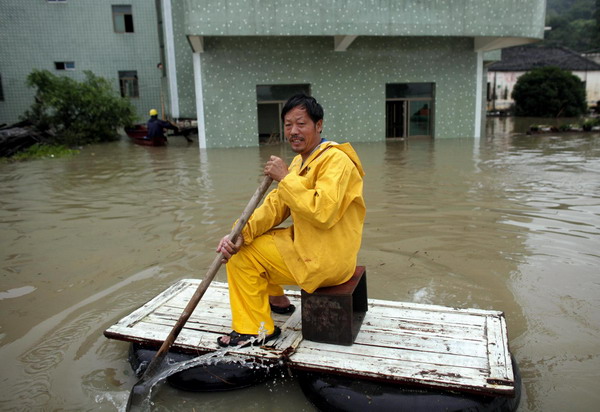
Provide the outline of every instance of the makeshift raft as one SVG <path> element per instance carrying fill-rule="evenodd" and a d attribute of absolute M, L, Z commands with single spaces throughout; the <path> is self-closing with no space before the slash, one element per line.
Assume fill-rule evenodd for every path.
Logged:
<path fill-rule="evenodd" d="M 514 397 L 515 393 L 515 378 L 508 345 L 506 323 L 502 312 L 473 309 L 458 309 L 439 306 L 369 299 L 369 308 L 353 346 L 340 346 L 303 340 L 301 328 L 300 291 L 286 291 L 297 310 L 290 316 L 273 314 L 275 324 L 283 330 L 281 336 L 262 347 L 230 348 L 229 353 L 253 357 L 264 364 L 284 362 L 292 369 L 415 386 L 462 391 L 488 396 Z M 157 348 L 166 338 L 201 281 L 185 279 L 174 284 L 149 302 L 104 331 L 106 337 Z M 231 322 L 227 284 L 213 281 L 173 345 L 172 350 L 196 354 L 218 351 L 217 337 L 231 332 Z"/>

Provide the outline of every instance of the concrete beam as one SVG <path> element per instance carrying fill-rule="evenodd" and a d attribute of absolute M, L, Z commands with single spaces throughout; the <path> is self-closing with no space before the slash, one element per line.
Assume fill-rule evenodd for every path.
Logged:
<path fill-rule="evenodd" d="M 188 35 L 187 37 L 190 45 L 194 53 L 200 53 L 204 52 L 204 37 L 202 36 L 192 35 Z"/>
<path fill-rule="evenodd" d="M 474 37 L 474 52 L 484 51 L 488 51 L 506 48 L 540 41 L 537 39 L 533 38 L 511 37 Z"/>
<path fill-rule="evenodd" d="M 346 51 L 347 49 L 351 44 L 358 36 L 354 35 L 346 36 L 336 36 L 338 35 L 334 36 L 334 50 L 340 52 Z"/>
<path fill-rule="evenodd" d="M 179 104 L 176 62 L 175 55 L 175 47 L 173 21 L 172 10 L 172 0 L 162 0 L 163 25 L 165 45 L 166 66 L 169 89 L 170 105 L 170 114 L 173 119 L 179 118 Z"/>
<path fill-rule="evenodd" d="M 205 115 L 203 101 L 203 91 L 202 72 L 201 67 L 202 63 L 201 54 L 199 53 L 193 53 L 193 65 L 194 81 L 196 104 L 196 109 L 198 133 L 198 143 L 200 149 L 204 149 L 207 147 L 205 127 Z"/>

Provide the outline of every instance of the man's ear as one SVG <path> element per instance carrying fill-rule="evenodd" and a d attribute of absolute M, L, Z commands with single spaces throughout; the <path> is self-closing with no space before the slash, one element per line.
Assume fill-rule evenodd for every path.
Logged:
<path fill-rule="evenodd" d="M 322 124 L 323 126 L 323 119 L 320 119 L 316 124 L 316 126 L 318 133 L 321 133 L 323 129 Z"/>

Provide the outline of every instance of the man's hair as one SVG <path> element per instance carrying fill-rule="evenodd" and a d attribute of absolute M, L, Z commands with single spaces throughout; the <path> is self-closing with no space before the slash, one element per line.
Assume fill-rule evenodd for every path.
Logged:
<path fill-rule="evenodd" d="M 288 99 L 282 109 L 281 116 L 281 120 L 283 121 L 286 114 L 293 109 L 300 106 L 304 108 L 313 122 L 316 123 L 320 120 L 322 120 L 324 116 L 323 108 L 313 97 L 302 94 L 297 94 Z"/>

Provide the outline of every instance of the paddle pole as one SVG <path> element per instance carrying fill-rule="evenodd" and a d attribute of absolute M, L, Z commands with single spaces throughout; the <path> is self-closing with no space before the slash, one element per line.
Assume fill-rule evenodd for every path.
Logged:
<path fill-rule="evenodd" d="M 215 258 L 209 268 L 203 280 L 197 288 L 194 294 L 181 314 L 178 320 L 154 357 L 146 369 L 142 377 L 133 387 L 130 393 L 126 409 L 127 411 L 139 409 L 148 395 L 153 383 L 152 379 L 157 376 L 161 369 L 169 349 L 176 339 L 217 273 L 225 256 L 221 252 Z M 244 210 L 242 214 L 229 235 L 229 239 L 234 243 L 271 184 L 273 179 L 269 176 L 265 176 Z"/>

